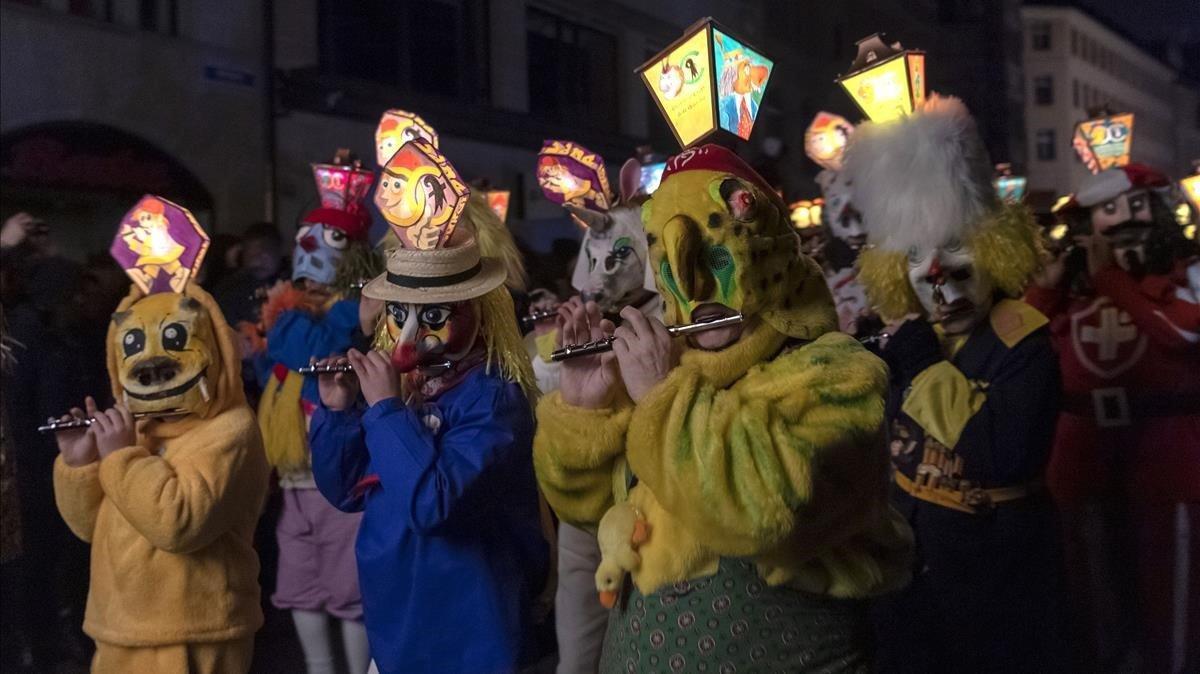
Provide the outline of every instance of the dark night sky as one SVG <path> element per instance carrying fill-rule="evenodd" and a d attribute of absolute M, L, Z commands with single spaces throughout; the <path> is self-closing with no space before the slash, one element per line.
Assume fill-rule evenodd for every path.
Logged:
<path fill-rule="evenodd" d="M 1200 41 L 1200 0 L 1078 0 L 1077 4 L 1102 16 L 1111 23 L 1116 24 L 1135 37 L 1148 42 L 1159 42 L 1173 39 L 1183 42 Z"/>

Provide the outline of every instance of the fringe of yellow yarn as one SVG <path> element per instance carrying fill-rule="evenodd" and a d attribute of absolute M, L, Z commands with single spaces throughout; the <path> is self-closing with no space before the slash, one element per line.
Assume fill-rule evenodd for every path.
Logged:
<path fill-rule="evenodd" d="M 504 285 L 490 291 L 475 301 L 480 312 L 482 333 L 485 340 L 488 368 L 498 367 L 503 378 L 520 385 L 531 405 L 536 405 L 540 392 L 537 386 L 531 360 L 517 326 L 514 306 L 511 295 Z"/>
<path fill-rule="evenodd" d="M 1004 295 L 1019 298 L 1040 263 L 1042 252 L 1042 241 L 1036 224 L 1027 207 L 1021 204 L 1005 204 L 1002 208 L 989 214 L 966 243 L 977 265 Z M 910 313 L 922 313 L 922 307 L 909 282 L 906 252 L 868 248 L 860 254 L 857 264 L 859 270 L 858 279 L 862 284 L 871 303 L 885 320 L 898 319 Z"/>
<path fill-rule="evenodd" d="M 515 308 L 510 294 L 506 287 L 501 286 L 474 300 L 480 316 L 480 330 L 485 342 L 488 372 L 498 369 L 504 379 L 520 385 L 531 405 L 535 405 L 540 396 L 531 362 L 515 320 Z M 372 344 L 373 349 L 390 354 L 396 345 L 386 327 L 386 311 L 378 319 Z"/>
<path fill-rule="evenodd" d="M 522 256 L 517 247 L 510 231 L 487 203 L 486 197 L 479 193 L 473 192 L 469 197 L 463 220 L 473 231 L 482 257 L 496 259 L 501 262 L 506 272 L 505 285 L 512 290 L 525 291 L 529 283 Z"/>

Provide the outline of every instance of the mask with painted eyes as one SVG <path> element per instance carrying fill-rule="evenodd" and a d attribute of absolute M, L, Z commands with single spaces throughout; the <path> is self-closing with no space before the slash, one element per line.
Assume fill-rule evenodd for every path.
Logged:
<path fill-rule="evenodd" d="M 846 173 L 822 172 L 822 193 L 825 200 L 825 207 L 823 211 L 828 221 L 829 234 L 842 241 L 854 251 L 860 250 L 866 243 L 866 230 L 862 222 L 861 214 L 853 207 L 851 200 L 853 195 L 852 184 Z"/>
<path fill-rule="evenodd" d="M 799 240 L 788 222 L 784 205 L 741 160 L 724 148 L 704 146 L 686 151 L 672 159 L 657 192 L 643 205 L 642 218 L 650 245 L 650 259 L 664 303 L 667 323 L 691 322 L 741 312 L 749 318 L 760 314 L 784 331 L 803 333 L 811 317 L 833 318 L 829 294 L 811 261 L 798 255 Z M 740 328 L 729 330 L 721 329 L 698 333 L 688 339 L 691 346 L 709 350 L 723 349 L 741 338 Z M 813 308 L 828 307 L 828 315 Z"/>
<path fill-rule="evenodd" d="M 973 255 L 959 244 L 952 243 L 945 246 L 926 251 L 911 250 L 908 256 L 908 278 L 929 320 L 941 325 L 948 335 L 967 334 L 987 316 L 992 306 L 993 284 L 975 263 Z"/>
<path fill-rule="evenodd" d="M 349 237 L 340 229 L 322 223 L 304 223 L 296 235 L 293 257 L 292 280 L 306 279 L 326 286 L 334 282 L 338 263 L 350 243 Z"/>
<path fill-rule="evenodd" d="M 1099 204 L 1091 208 L 1091 222 L 1094 233 L 1104 234 L 1113 228 L 1134 223 L 1152 223 L 1151 196 L 1147 190 L 1141 189 L 1124 192 L 1113 199 Z"/>
<path fill-rule="evenodd" d="M 392 365 L 400 372 L 409 372 L 422 365 L 430 365 L 447 360 L 455 362 L 468 355 L 474 346 L 479 332 L 479 319 L 477 310 L 471 301 L 453 303 L 423 304 L 388 302 L 386 306 L 385 327 L 389 337 L 395 344 L 391 357 Z"/>
<path fill-rule="evenodd" d="M 202 304 L 193 298 L 171 293 L 157 293 L 138 300 L 128 310 L 113 314 L 109 350 L 116 356 L 118 379 L 127 405 L 132 412 L 147 412 L 171 409 L 182 409 L 204 416 L 215 394 L 220 362 L 211 317 Z"/>
<path fill-rule="evenodd" d="M 619 206 L 605 213 L 572 207 L 572 213 L 579 213 L 587 219 L 587 228 L 572 278 L 572 285 L 586 301 L 595 301 L 603 313 L 616 313 L 623 306 L 650 292 L 656 292 L 653 273 L 649 271 L 646 239 L 637 210 L 631 207 Z"/>

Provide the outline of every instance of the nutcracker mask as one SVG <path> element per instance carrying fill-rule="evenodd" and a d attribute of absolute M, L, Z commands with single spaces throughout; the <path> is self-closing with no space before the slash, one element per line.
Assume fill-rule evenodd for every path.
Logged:
<path fill-rule="evenodd" d="M 1092 232 L 1104 235 L 1109 240 L 1116 263 L 1125 270 L 1138 275 L 1145 273 L 1150 257 L 1159 257 L 1155 244 L 1160 234 L 1176 228 L 1163 199 L 1158 191 L 1170 186 L 1166 176 L 1143 164 L 1134 163 L 1124 166 L 1107 169 L 1084 179 L 1075 198 L 1077 205 L 1088 211 Z M 1159 259 L 1150 266 L 1162 266 Z"/>

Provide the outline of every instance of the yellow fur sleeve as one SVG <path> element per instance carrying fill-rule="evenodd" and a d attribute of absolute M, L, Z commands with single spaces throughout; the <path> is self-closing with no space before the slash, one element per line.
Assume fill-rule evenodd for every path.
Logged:
<path fill-rule="evenodd" d="M 540 400 L 537 410 L 538 426 L 534 441 L 534 464 L 538 479 L 547 500 L 561 519 L 573 525 L 593 528 L 613 502 L 613 474 L 615 463 L 625 450 L 625 436 L 629 421 L 630 409 L 626 404 L 613 409 L 584 409 L 563 403 L 560 392 L 556 391 Z"/>
<path fill-rule="evenodd" d="M 190 553 L 205 547 L 229 530 L 237 518 L 247 510 L 259 511 L 264 499 L 269 471 L 253 416 L 248 408 L 238 407 L 223 413 L 194 428 L 176 440 L 162 457 L 137 445 L 120 449 L 101 460 L 99 474 L 106 495 L 133 527 L 157 548 L 173 553 Z"/>
<path fill-rule="evenodd" d="M 788 539 L 789 544 L 816 547 L 859 530 L 877 513 L 885 494 L 887 462 L 881 435 L 887 374 L 885 365 L 847 335 L 832 333 L 750 371 L 728 389 L 716 390 L 693 367 L 679 366 L 636 406 L 629 426 L 627 456 L 631 469 L 670 513 L 703 539 L 706 547 L 722 555 L 747 556 L 766 553 Z"/>
<path fill-rule="evenodd" d="M 60 456 L 55 460 L 53 477 L 55 500 L 60 513 L 72 532 L 83 541 L 91 543 L 100 505 L 105 496 L 98 477 L 98 463 L 93 463 L 80 467 L 72 467 L 67 465 Z"/>

